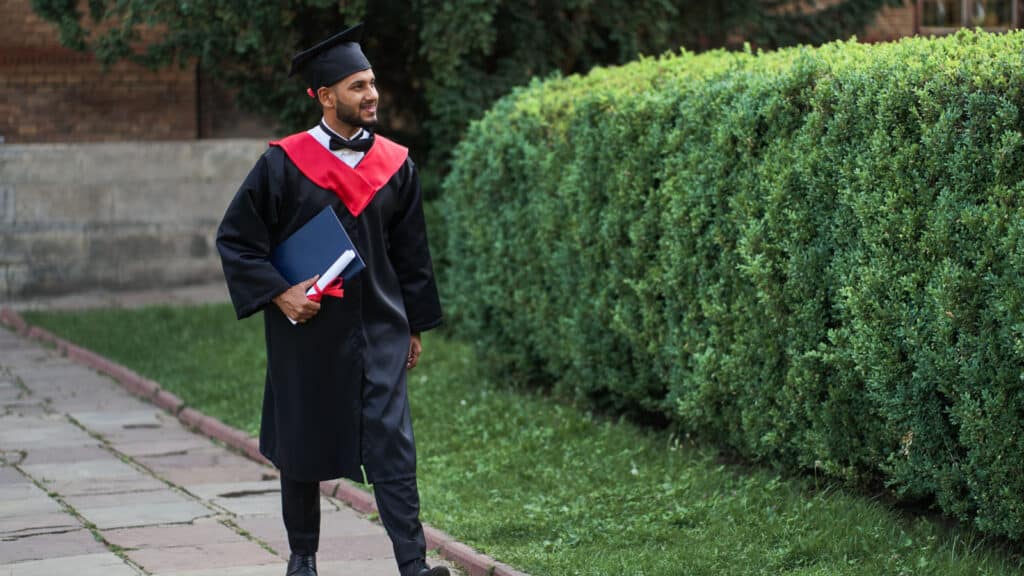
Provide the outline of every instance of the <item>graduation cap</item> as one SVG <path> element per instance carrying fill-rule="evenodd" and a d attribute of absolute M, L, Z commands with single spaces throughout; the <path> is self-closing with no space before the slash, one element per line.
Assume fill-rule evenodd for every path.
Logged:
<path fill-rule="evenodd" d="M 324 86 L 329 86 L 354 73 L 372 68 L 370 63 L 363 53 L 359 44 L 362 33 L 363 24 L 359 23 L 293 56 L 289 77 L 301 72 L 309 88 L 306 93 L 315 98 L 315 91 Z"/>

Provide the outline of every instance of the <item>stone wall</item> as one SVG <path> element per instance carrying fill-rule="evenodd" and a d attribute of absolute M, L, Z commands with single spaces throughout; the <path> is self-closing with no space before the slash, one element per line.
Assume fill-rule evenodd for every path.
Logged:
<path fill-rule="evenodd" d="M 0 300 L 76 292 L 91 289 L 133 289 L 216 281 L 223 277 L 214 243 L 215 230 L 227 204 L 267 144 L 262 140 L 221 140 L 215 141 L 0 145 Z"/>

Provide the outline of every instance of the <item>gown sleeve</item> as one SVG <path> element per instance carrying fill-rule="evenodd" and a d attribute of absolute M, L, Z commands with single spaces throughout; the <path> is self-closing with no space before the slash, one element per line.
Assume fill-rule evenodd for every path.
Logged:
<path fill-rule="evenodd" d="M 411 333 L 418 333 L 439 326 L 442 321 L 442 313 L 431 260 L 422 203 L 422 194 L 417 171 L 414 164 L 408 159 L 407 169 L 412 173 L 405 179 L 400 192 L 401 206 L 392 219 L 389 229 L 390 246 L 389 257 L 398 276 Z"/>
<path fill-rule="evenodd" d="M 232 302 L 239 320 L 249 316 L 265 307 L 276 296 L 291 286 L 270 263 L 271 229 L 276 225 L 279 203 L 279 185 L 275 185 L 270 158 L 276 149 L 272 149 L 262 156 L 245 180 L 229 205 L 217 231 L 216 243 L 222 262 L 223 269 Z"/>

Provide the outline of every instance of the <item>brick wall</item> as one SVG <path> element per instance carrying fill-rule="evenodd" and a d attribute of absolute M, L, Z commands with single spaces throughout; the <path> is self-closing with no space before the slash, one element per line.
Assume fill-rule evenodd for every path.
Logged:
<path fill-rule="evenodd" d="M 192 139 L 198 137 L 196 72 L 193 66 L 184 70 L 174 68 L 153 72 L 133 64 L 119 63 L 106 70 L 90 56 L 62 48 L 55 27 L 33 13 L 30 0 L 0 0 L 0 134 L 6 143 L 113 141 L 120 140 L 167 140 Z"/>
<path fill-rule="evenodd" d="M 858 37 L 863 40 L 870 42 L 894 40 L 903 37 L 915 35 L 915 0 L 906 0 L 901 7 L 886 7 L 880 12 L 873 25 Z"/>

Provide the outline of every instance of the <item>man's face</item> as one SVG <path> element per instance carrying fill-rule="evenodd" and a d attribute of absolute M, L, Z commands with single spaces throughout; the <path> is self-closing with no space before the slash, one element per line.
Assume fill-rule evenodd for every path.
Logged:
<path fill-rule="evenodd" d="M 351 126 L 371 128 L 377 124 L 377 112 L 378 94 L 375 83 L 375 76 L 371 68 L 351 75 L 338 82 L 330 88 L 335 97 L 335 113 L 338 120 Z"/>

